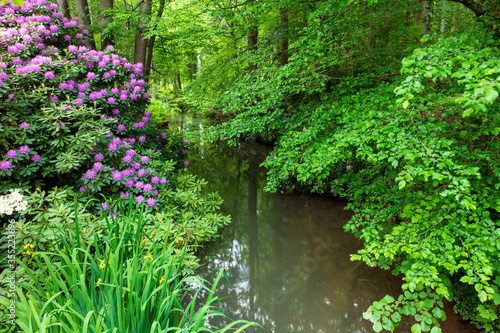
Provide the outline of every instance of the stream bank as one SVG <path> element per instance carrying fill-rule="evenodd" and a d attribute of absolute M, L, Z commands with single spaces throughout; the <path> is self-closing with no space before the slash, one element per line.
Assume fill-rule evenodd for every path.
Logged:
<path fill-rule="evenodd" d="M 262 189 L 265 183 L 266 171 L 259 166 L 270 151 L 272 147 L 243 141 L 233 148 L 221 143 L 208 142 L 204 136 L 207 126 L 202 120 L 185 115 L 175 120 L 179 129 L 183 131 L 190 144 L 188 171 L 209 181 L 207 191 L 217 191 L 224 200 L 221 212 L 232 216 L 232 223 L 223 230 L 219 239 L 207 245 L 201 253 L 202 265 L 198 271 L 199 276 L 212 282 L 221 268 L 226 269 L 230 284 L 222 280 L 218 287 L 218 295 L 226 299 L 220 302 L 228 318 L 253 320 L 263 326 L 247 332 L 272 332 L 276 333 L 295 332 L 315 333 L 352 332 L 373 332 L 371 322 L 363 319 L 362 314 L 373 302 L 381 299 L 388 294 L 396 297 L 401 291 L 401 278 L 393 275 L 389 271 L 366 266 L 363 262 L 350 262 L 350 255 L 362 247 L 362 243 L 352 235 L 344 232 L 343 227 L 351 216 L 351 212 L 344 210 L 345 203 L 310 195 L 282 194 L 265 193 Z M 445 308 L 448 319 L 441 325 L 444 333 L 478 332 L 454 314 L 451 303 L 446 303 Z M 413 322 L 406 318 L 394 332 L 410 332 Z M 213 324 L 224 323 L 224 318 L 215 318 Z"/>

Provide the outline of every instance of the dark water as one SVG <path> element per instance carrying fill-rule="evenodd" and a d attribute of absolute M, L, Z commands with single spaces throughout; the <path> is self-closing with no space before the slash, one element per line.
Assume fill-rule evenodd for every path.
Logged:
<path fill-rule="evenodd" d="M 265 180 L 265 170 L 258 167 L 269 151 L 269 147 L 253 143 L 243 142 L 234 147 L 210 143 L 204 137 L 207 128 L 197 120 L 184 116 L 176 120 L 188 139 L 192 148 L 188 155 L 189 171 L 209 181 L 209 190 L 218 192 L 224 200 L 221 213 L 232 215 L 232 224 L 224 229 L 219 239 L 207 245 L 201 254 L 203 266 L 199 270 L 199 276 L 212 282 L 223 267 L 227 272 L 231 285 L 222 279 L 218 289 L 218 296 L 225 298 L 221 303 L 226 315 L 233 319 L 249 319 L 263 326 L 246 332 L 273 332 L 277 333 L 296 332 L 312 333 L 355 332 L 373 332 L 371 323 L 361 317 L 372 302 L 380 300 L 387 294 L 397 297 L 400 292 L 401 279 L 384 270 L 368 267 L 363 263 L 350 261 L 350 255 L 362 247 L 362 243 L 352 235 L 344 232 L 343 225 L 349 220 L 351 213 L 343 209 L 346 204 L 314 196 L 289 194 L 285 195 L 267 193 L 262 190 Z M 446 311 L 448 318 L 442 328 L 445 333 L 475 332 L 457 319 L 448 303 Z M 404 321 L 395 332 L 410 332 L 413 322 Z M 212 324 L 224 325 L 224 320 L 218 319 Z"/>

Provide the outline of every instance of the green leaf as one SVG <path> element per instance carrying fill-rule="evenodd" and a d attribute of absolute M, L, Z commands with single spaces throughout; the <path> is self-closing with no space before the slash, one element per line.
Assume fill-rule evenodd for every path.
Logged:
<path fill-rule="evenodd" d="M 373 325 L 373 330 L 376 332 L 381 332 L 383 327 L 382 328 L 382 324 L 378 321 Z"/>
<path fill-rule="evenodd" d="M 421 43 L 423 43 L 427 42 L 430 38 L 430 34 L 425 34 L 420 40 Z"/>
<path fill-rule="evenodd" d="M 394 312 L 391 316 L 392 321 L 395 323 L 399 323 L 401 320 L 401 314 L 400 316 L 399 312 Z"/>
<path fill-rule="evenodd" d="M 421 333 L 421 328 L 420 324 L 414 324 L 411 328 L 411 332 L 414 333 Z"/>
<path fill-rule="evenodd" d="M 471 108 L 469 108 L 465 110 L 462 115 L 464 118 L 467 117 L 468 117 L 472 114 L 474 110 Z"/>
<path fill-rule="evenodd" d="M 481 290 L 478 295 L 479 299 L 483 302 L 485 302 L 487 299 L 487 295 L 485 291 L 483 290 Z"/>
<path fill-rule="evenodd" d="M 472 277 L 468 276 L 464 275 L 466 276 L 462 276 L 460 280 L 460 281 L 464 283 L 468 283 L 471 279 L 471 278 Z"/>
<path fill-rule="evenodd" d="M 403 108 L 406 109 L 407 109 L 409 105 L 409 101 L 407 100 L 406 99 L 403 103 Z"/>
<path fill-rule="evenodd" d="M 496 305 L 500 305 L 500 294 L 496 292 L 493 295 L 493 300 L 495 304 Z"/>
<path fill-rule="evenodd" d="M 424 302 L 424 308 L 428 310 L 429 309 L 434 305 L 434 299 L 426 299 Z"/>
<path fill-rule="evenodd" d="M 493 68 L 491 69 L 484 74 L 486 75 L 490 75 L 496 72 L 496 68 Z"/>
<path fill-rule="evenodd" d="M 442 317 L 443 312 L 439 307 L 438 309 L 437 307 L 433 309 L 432 312 L 434 316 L 435 317 L 439 319 L 443 318 Z"/>
<path fill-rule="evenodd" d="M 392 296 L 388 295 L 387 294 L 384 298 L 385 301 L 389 304 L 395 301 L 395 300 Z"/>

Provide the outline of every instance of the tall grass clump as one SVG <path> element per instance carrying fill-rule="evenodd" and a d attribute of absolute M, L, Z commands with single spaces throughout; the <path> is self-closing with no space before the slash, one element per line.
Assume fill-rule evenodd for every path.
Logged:
<path fill-rule="evenodd" d="M 78 229 L 78 216 L 76 216 L 76 237 L 61 231 L 58 235 L 61 246 L 52 244 L 49 252 L 35 253 L 35 267 L 27 267 L 22 261 L 18 261 L 32 278 L 32 283 L 20 285 L 17 290 L 19 300 L 16 304 L 17 324 L 22 332 L 72 332 L 131 332 L 240 332 L 254 324 L 246 321 L 236 321 L 223 328 L 217 328 L 207 322 L 210 317 L 225 315 L 216 308 L 219 299 L 215 296 L 215 288 L 224 272 L 220 272 L 212 286 L 198 277 L 183 274 L 183 262 L 187 247 L 177 252 L 171 243 L 160 244 L 150 239 L 143 231 L 148 221 L 141 208 L 130 201 L 127 209 L 121 206 L 120 212 L 106 219 L 107 229 L 103 236 L 95 235 L 94 242 L 89 244 L 81 241 Z M 0 303 L 7 306 L 8 298 L 0 298 Z"/>

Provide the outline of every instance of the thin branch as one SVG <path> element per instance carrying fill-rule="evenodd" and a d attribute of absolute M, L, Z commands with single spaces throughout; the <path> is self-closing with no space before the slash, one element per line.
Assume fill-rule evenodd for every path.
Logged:
<path fill-rule="evenodd" d="M 341 80 L 345 79 L 340 77 L 335 77 L 319 73 L 316 74 L 324 77 L 340 80 Z"/>
<path fill-rule="evenodd" d="M 397 76 L 401 74 L 399 73 L 387 73 L 389 74 L 385 74 L 373 76 L 366 76 L 366 78 L 377 78 L 382 77 L 393 76 Z"/>
<path fill-rule="evenodd" d="M 154 66 L 151 66 L 151 69 L 157 73 L 163 76 L 165 76 L 165 74 L 160 72 L 157 70 L 156 69 Z"/>
<path fill-rule="evenodd" d="M 139 1 L 139 2 L 131 11 L 133 12 L 145 1 L 143 0 Z"/>

